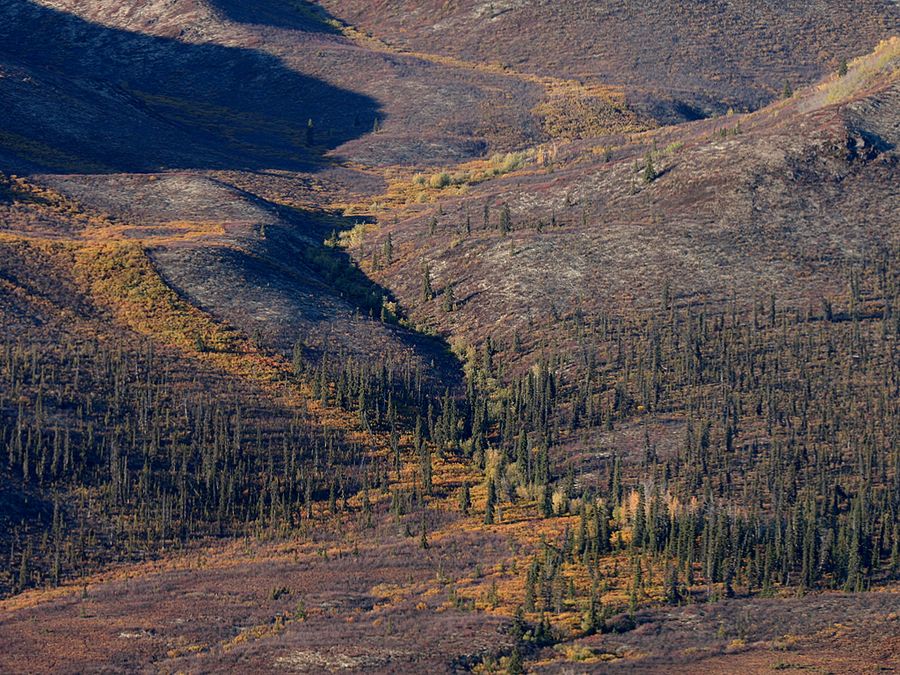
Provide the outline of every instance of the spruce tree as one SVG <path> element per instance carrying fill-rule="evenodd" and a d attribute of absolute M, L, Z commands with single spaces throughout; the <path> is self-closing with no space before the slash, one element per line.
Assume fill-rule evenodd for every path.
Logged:
<path fill-rule="evenodd" d="M 491 525 L 494 524 L 494 512 L 496 505 L 496 490 L 494 482 L 492 478 L 489 478 L 487 484 L 487 495 L 484 520 L 485 524 Z"/>
<path fill-rule="evenodd" d="M 657 172 L 654 166 L 652 154 L 653 153 L 649 152 L 645 155 L 643 175 L 643 181 L 648 184 L 653 182 L 658 176 Z"/>
<path fill-rule="evenodd" d="M 467 482 L 464 482 L 460 489 L 459 496 L 459 505 L 460 511 L 464 516 L 468 516 L 471 506 L 470 490 Z"/>
<path fill-rule="evenodd" d="M 430 267 L 426 262 L 422 267 L 422 289 L 421 296 L 422 300 L 426 302 L 432 300 L 434 296 L 434 292 L 432 287 L 432 283 Z"/>

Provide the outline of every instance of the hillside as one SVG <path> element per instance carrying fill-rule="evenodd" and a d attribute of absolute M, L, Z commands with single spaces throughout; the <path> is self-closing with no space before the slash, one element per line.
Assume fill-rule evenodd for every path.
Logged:
<path fill-rule="evenodd" d="M 659 120 L 684 120 L 728 110 L 755 109 L 779 96 L 786 82 L 795 87 L 812 82 L 837 67 L 840 59 L 864 55 L 900 26 L 900 11 L 892 1 L 876 0 L 854 3 L 853 8 L 836 1 L 810 3 L 799 0 L 784 2 L 718 2 L 670 0 L 649 5 L 639 3 L 541 0 L 533 2 L 519 0 L 440 2 L 371 2 L 359 0 L 324 0 L 321 4 L 337 16 L 401 49 L 450 55 L 471 62 L 499 63 L 513 70 L 623 87 L 634 105 Z"/>
<path fill-rule="evenodd" d="M 466 345 L 490 335 L 508 345 L 516 332 L 524 342 L 522 357 L 559 338 L 556 327 L 560 317 L 614 315 L 659 305 L 665 289 L 674 307 L 768 304 L 770 298 L 804 312 L 846 292 L 849 270 L 894 255 L 898 245 L 896 219 L 900 201 L 896 147 L 900 139 L 896 111 L 900 95 L 897 39 L 883 44 L 874 55 L 859 60 L 844 78 L 833 78 L 752 114 L 728 116 L 636 135 L 606 137 L 555 148 L 555 155 L 534 156 L 521 171 L 456 192 L 452 186 L 441 190 L 420 189 L 434 204 L 408 204 L 380 218 L 377 237 L 391 240 L 397 262 L 370 273 L 398 296 L 417 321 Z M 428 265 L 437 299 L 422 303 L 422 265 Z M 446 313 L 440 294 L 451 287 L 455 310 Z M 379 250 L 371 244 L 367 249 L 370 260 Z"/>
<path fill-rule="evenodd" d="M 900 41 L 896 2 L 768 2 L 383 2 L 271 0 L 10 0 L 0 5 L 0 546 L 0 672 L 767 672 L 792 668 L 857 673 L 900 668 L 897 604 L 900 579 Z"/>
<path fill-rule="evenodd" d="M 8 166 L 88 173 L 174 169 L 305 169 L 325 152 L 337 149 L 340 156 L 377 163 L 448 161 L 479 155 L 486 147 L 520 145 L 534 140 L 538 130 L 528 111 L 540 98 L 540 88 L 514 78 L 433 63 L 359 45 L 331 32 L 307 31 L 230 21 L 225 13 L 200 0 L 145 4 L 129 13 L 120 2 L 35 2 L 16 0 L 0 9 L 4 99 L 10 103 L 3 127 Z M 307 121 L 313 122 L 312 137 L 307 136 Z"/>

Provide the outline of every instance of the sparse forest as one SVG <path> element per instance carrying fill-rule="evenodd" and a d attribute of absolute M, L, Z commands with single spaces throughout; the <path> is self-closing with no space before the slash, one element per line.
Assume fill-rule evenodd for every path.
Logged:
<path fill-rule="evenodd" d="M 0 7 L 0 445 L 0 672 L 369 672 L 490 673 L 888 671 L 900 665 L 900 138 L 900 9 L 888 0 L 855 3 L 663 2 L 646 6 L 578 0 L 419 2 L 175 0 L 9 0 Z"/>

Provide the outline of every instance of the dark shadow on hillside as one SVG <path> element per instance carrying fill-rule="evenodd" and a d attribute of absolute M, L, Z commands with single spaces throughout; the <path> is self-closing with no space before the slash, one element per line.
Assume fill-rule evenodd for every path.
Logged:
<path fill-rule="evenodd" d="M 158 247 L 150 253 L 165 282 L 191 303 L 290 359 L 296 344 L 302 344 L 305 359 L 318 364 L 324 359 L 333 364 L 349 360 L 368 363 L 419 363 L 426 384 L 430 383 L 438 394 L 448 387 L 461 392 L 462 368 L 445 341 L 404 326 L 384 303 L 396 300 L 389 290 L 370 279 L 342 247 L 333 245 L 333 234 L 356 226 L 358 219 L 279 206 L 257 198 L 260 205 L 277 213 L 278 218 L 223 245 L 196 244 Z"/>
<path fill-rule="evenodd" d="M 360 319 L 356 326 L 358 346 L 357 355 L 364 353 L 368 335 L 383 330 L 391 343 L 414 355 L 425 367 L 426 377 L 434 392 L 440 394 L 446 386 L 461 393 L 463 381 L 462 366 L 442 337 L 425 334 L 400 325 L 398 317 L 381 315 L 384 301 L 396 302 L 397 298 L 385 287 L 372 280 L 342 247 L 321 244 L 335 234 L 351 229 L 364 220 L 297 210 L 286 207 L 275 207 L 286 226 L 267 228 L 266 239 L 260 251 L 270 264 L 277 268 L 282 279 L 292 279 L 298 286 L 315 289 L 315 296 L 326 301 L 329 297 L 351 307 Z M 312 332 L 321 332 L 333 319 L 333 313 L 317 316 L 312 311 L 303 318 L 319 325 Z M 319 356 L 335 356 L 336 349 L 319 350 Z M 375 354 L 371 356 L 387 358 L 387 353 Z M 291 347 L 289 342 L 282 347 Z"/>
<path fill-rule="evenodd" d="M 0 150 L 21 160 L 21 166 L 5 166 L 6 170 L 34 170 L 89 173 L 175 169 L 311 169 L 324 153 L 360 135 L 355 119 L 374 117 L 380 109 L 374 100 L 287 69 L 278 58 L 248 49 L 188 43 L 105 27 L 23 0 L 6 0 L 0 4 L 0 63 L 16 74 L 0 79 L 3 114 L 0 118 Z"/>
<path fill-rule="evenodd" d="M 301 31 L 335 34 L 340 34 L 339 30 L 329 22 L 332 17 L 322 8 L 302 0 L 255 0 L 251 3 L 244 0 L 210 0 L 212 5 L 221 11 L 226 18 L 232 21 L 250 24 L 260 24 Z"/>
<path fill-rule="evenodd" d="M 283 231 L 275 230 L 268 244 L 273 256 L 289 254 L 322 279 L 327 288 L 356 309 L 360 316 L 381 322 L 393 339 L 411 351 L 426 365 L 434 364 L 428 373 L 436 392 L 440 393 L 445 386 L 458 391 L 463 384 L 462 365 L 443 338 L 423 333 L 401 326 L 397 317 L 381 315 L 384 301 L 397 302 L 397 298 L 386 288 L 370 278 L 343 248 L 309 244 L 305 237 L 299 241 L 295 235 L 296 231 L 312 234 L 320 241 L 329 234 L 349 230 L 362 221 L 356 218 L 336 217 L 296 211 L 285 207 L 279 210 L 282 218 L 296 229 Z"/>

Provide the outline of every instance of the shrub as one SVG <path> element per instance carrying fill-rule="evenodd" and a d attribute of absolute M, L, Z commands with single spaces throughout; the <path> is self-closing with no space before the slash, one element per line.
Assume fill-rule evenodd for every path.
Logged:
<path fill-rule="evenodd" d="M 432 175 L 429 179 L 428 186 L 434 189 L 443 189 L 451 184 L 451 175 L 447 172 L 443 172 Z"/>

